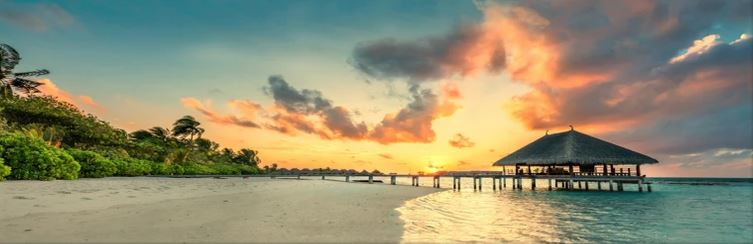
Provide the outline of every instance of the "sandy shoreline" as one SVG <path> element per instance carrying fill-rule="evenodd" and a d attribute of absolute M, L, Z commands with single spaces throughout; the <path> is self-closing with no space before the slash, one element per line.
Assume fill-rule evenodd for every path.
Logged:
<path fill-rule="evenodd" d="M 339 182 L 316 180 L 295 180 L 255 178 L 251 179 L 230 178 L 224 179 L 109 178 L 49 182 L 27 181 L 0 182 L 0 242 L 257 242 L 397 242 L 401 238 L 403 225 L 396 210 L 405 201 L 438 191 L 432 188 Z"/>

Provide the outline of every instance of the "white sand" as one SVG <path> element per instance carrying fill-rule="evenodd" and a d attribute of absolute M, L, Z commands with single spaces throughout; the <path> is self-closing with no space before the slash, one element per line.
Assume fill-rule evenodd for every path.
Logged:
<path fill-rule="evenodd" d="M 396 210 L 404 201 L 438 191 L 433 188 L 325 181 L 321 180 L 294 180 L 257 178 L 197 179 L 143 178 L 108 178 L 45 182 L 33 181 L 12 181 L 0 182 L 0 242 L 295 242 L 397 242 L 401 238 L 403 225 Z"/>

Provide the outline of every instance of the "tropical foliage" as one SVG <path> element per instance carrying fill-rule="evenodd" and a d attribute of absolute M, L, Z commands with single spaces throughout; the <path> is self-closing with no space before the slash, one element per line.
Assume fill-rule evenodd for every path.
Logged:
<path fill-rule="evenodd" d="M 129 133 L 82 111 L 73 105 L 53 97 L 38 94 L 41 83 L 30 78 L 51 73 L 44 69 L 28 72 L 17 72 L 13 70 L 21 59 L 17 51 L 8 45 L 0 43 L 0 178 L 41 180 L 64 179 L 75 179 L 79 177 L 93 177 L 159 175 L 257 174 L 262 172 L 258 166 L 261 162 L 258 151 L 250 149 L 241 149 L 237 152 L 228 148 L 221 148 L 218 143 L 203 137 L 205 130 L 194 117 L 184 116 L 175 121 L 171 128 L 154 127 Z"/>

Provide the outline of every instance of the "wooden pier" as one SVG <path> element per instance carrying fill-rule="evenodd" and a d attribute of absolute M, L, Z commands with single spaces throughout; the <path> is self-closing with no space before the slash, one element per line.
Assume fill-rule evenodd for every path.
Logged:
<path fill-rule="evenodd" d="M 499 172 L 492 172 L 480 174 L 477 172 L 454 172 L 452 174 L 434 175 L 397 174 L 383 175 L 340 175 L 336 174 L 282 175 L 257 175 L 252 177 L 288 178 L 301 179 L 301 177 L 308 178 L 314 177 L 324 180 L 337 180 L 341 179 L 346 182 L 350 182 L 356 179 L 363 182 L 374 183 L 374 177 L 385 178 L 389 178 L 389 184 L 397 186 L 398 178 L 410 178 L 412 186 L 418 187 L 422 178 L 432 180 L 432 187 L 437 188 L 442 188 L 442 178 L 452 178 L 452 189 L 461 191 L 463 179 L 472 179 L 472 189 L 475 191 L 483 191 L 483 181 L 491 179 L 491 190 L 502 190 L 507 188 L 509 180 L 511 189 L 516 190 L 523 190 L 523 186 L 526 185 L 532 190 L 537 190 L 537 184 L 542 182 L 546 183 L 545 190 L 588 191 L 625 191 L 624 184 L 637 185 L 637 192 L 644 192 L 644 185 L 647 192 L 652 192 L 651 183 L 645 181 L 645 177 L 641 176 L 624 174 L 616 175 L 528 175 L 524 174 L 516 175 L 510 175 Z M 525 181 L 529 183 L 524 185 Z"/>

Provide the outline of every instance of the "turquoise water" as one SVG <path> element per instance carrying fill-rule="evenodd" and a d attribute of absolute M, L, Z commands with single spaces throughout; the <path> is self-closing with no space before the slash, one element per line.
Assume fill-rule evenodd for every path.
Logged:
<path fill-rule="evenodd" d="M 526 242 L 682 242 L 753 243 L 753 179 L 692 179 L 653 178 L 653 192 L 628 192 L 636 190 L 635 186 L 626 187 L 627 192 L 580 192 L 546 191 L 546 181 L 538 181 L 538 190 L 532 191 L 526 186 L 523 191 L 511 190 L 509 181 L 506 189 L 494 192 L 491 188 L 491 180 L 484 182 L 482 192 L 473 192 L 471 179 L 464 181 L 462 191 L 445 191 L 418 198 L 407 202 L 398 209 L 405 224 L 403 240 L 407 242 L 447 242 L 470 241 L 493 242 L 505 241 Z M 424 178 L 420 184 L 431 185 L 431 178 Z M 441 182 L 444 187 L 451 186 L 451 180 Z M 591 185 L 591 189 L 596 189 L 595 185 Z"/>

